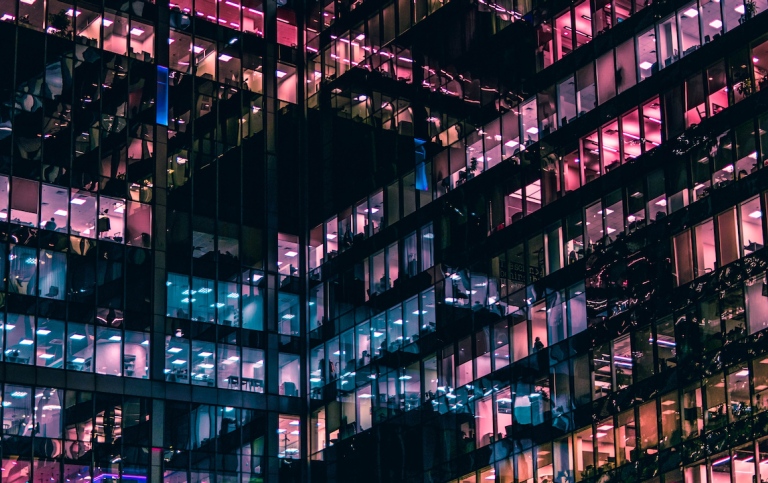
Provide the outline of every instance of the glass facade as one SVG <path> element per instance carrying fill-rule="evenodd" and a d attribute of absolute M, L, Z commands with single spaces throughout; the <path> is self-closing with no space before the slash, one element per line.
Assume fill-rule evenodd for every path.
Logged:
<path fill-rule="evenodd" d="M 565 2 L 557 0 L 224 0 L 134 1 L 0 0 L 0 293 L 0 483 L 128 481 L 134 483 L 334 482 L 507 483 L 751 483 L 768 481 L 768 227 L 764 214 L 768 205 L 768 0 L 604 0 Z"/>

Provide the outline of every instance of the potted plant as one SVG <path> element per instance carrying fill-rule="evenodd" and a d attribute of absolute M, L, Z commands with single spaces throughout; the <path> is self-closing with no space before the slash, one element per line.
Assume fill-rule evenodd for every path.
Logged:
<path fill-rule="evenodd" d="M 750 19 L 754 17 L 756 13 L 756 5 L 755 0 L 745 0 L 745 17 L 746 19 Z"/>
<path fill-rule="evenodd" d="M 754 87 L 751 79 L 752 78 L 748 77 L 742 81 L 737 87 L 737 91 L 740 95 L 747 96 L 751 95 L 753 93 Z"/>
<path fill-rule="evenodd" d="M 58 13 L 52 13 L 48 15 L 48 19 L 49 27 L 55 30 L 57 35 L 64 37 L 68 37 L 68 30 L 70 26 L 70 18 L 63 9 Z"/>

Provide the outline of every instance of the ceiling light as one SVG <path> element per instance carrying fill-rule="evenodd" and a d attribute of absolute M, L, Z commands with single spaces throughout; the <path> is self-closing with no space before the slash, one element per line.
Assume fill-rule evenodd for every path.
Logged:
<path fill-rule="evenodd" d="M 667 203 L 666 199 L 662 199 L 658 201 L 655 204 L 659 206 L 665 207 L 667 204 Z"/>
<path fill-rule="evenodd" d="M 755 219 L 760 218 L 761 218 L 762 214 L 763 213 L 759 210 L 758 210 L 750 213 L 748 216 Z"/>
<path fill-rule="evenodd" d="M 720 29 L 722 27 L 722 23 L 720 20 L 716 19 L 709 23 L 710 26 L 716 29 Z"/>
<path fill-rule="evenodd" d="M 288 257 L 294 257 L 298 255 L 298 253 L 292 250 L 287 252 L 284 254 Z"/>
<path fill-rule="evenodd" d="M 169 353 L 175 354 L 181 352 L 183 349 L 179 347 L 172 347 L 167 350 L 168 354 Z"/>
<path fill-rule="evenodd" d="M 204 48 L 202 47 L 197 46 L 193 46 L 192 49 L 196 55 L 204 51 Z"/>
<path fill-rule="evenodd" d="M 291 319 L 295 318 L 295 315 L 291 314 L 286 314 L 282 316 L 282 319 L 289 320 L 293 320 Z"/>
<path fill-rule="evenodd" d="M 70 337 L 70 339 L 75 340 L 80 340 L 85 339 L 85 336 L 81 334 L 79 334 L 75 333 L 77 334 L 72 334 Z"/>
<path fill-rule="evenodd" d="M 117 335 L 112 335 L 114 336 L 109 337 L 109 340 L 115 342 L 121 341 L 122 340 L 121 336 Z"/>
<path fill-rule="evenodd" d="M 538 128 L 534 127 L 531 127 L 526 130 L 527 133 L 534 135 L 538 133 Z"/>
<path fill-rule="evenodd" d="M 698 16 L 698 12 L 695 8 L 691 8 L 682 13 L 687 17 L 692 18 Z"/>
<path fill-rule="evenodd" d="M 112 20 L 105 18 L 103 18 L 102 21 L 103 26 L 107 27 L 111 26 L 114 22 Z M 21 0 L 23 1 L 25 0 Z"/>
<path fill-rule="evenodd" d="M 513 148 L 519 144 L 517 141 L 512 140 L 507 142 L 506 141 L 505 146 L 506 146 L 510 148 Z"/>
<path fill-rule="evenodd" d="M 639 66 L 641 69 L 646 70 L 651 68 L 653 64 L 647 61 L 645 61 L 641 63 L 640 62 Z"/>
<path fill-rule="evenodd" d="M 48 335 L 52 332 L 51 331 L 47 329 L 39 329 L 35 332 L 39 335 L 44 335 L 42 336 Z"/>
<path fill-rule="evenodd" d="M 756 57 L 753 57 L 752 59 L 753 63 L 756 63 L 760 60 Z"/>
<path fill-rule="evenodd" d="M 47 360 L 56 357 L 52 354 L 46 353 L 39 355 L 39 358 Z"/>
<path fill-rule="evenodd" d="M 219 56 L 219 60 L 225 62 L 227 62 L 232 59 L 232 56 L 224 54 L 222 54 Z"/>
<path fill-rule="evenodd" d="M 139 28 L 133 28 L 130 30 L 130 34 L 135 36 L 139 36 L 143 34 L 144 32 L 144 30 Z"/>
<path fill-rule="evenodd" d="M 74 204 L 78 205 L 82 205 L 86 203 L 86 200 L 82 198 L 76 198 L 71 200 L 71 203 Z"/>
<path fill-rule="evenodd" d="M 56 210 L 54 213 L 54 215 L 61 216 L 67 216 L 67 212 L 68 211 L 64 210 L 59 209 L 61 210 Z"/>
<path fill-rule="evenodd" d="M 173 361 L 172 360 L 172 364 L 177 365 L 181 365 L 186 363 L 186 361 L 181 359 L 177 359 Z"/>
<path fill-rule="evenodd" d="M 76 17 L 78 16 L 83 12 L 79 11 L 73 11 L 73 9 L 68 9 L 65 14 L 70 17 L 74 15 Z"/>
<path fill-rule="evenodd" d="M 280 70 L 276 70 L 276 75 L 278 78 L 282 78 L 286 76 L 288 74 L 285 72 Z"/>
<path fill-rule="evenodd" d="M 742 14 L 742 16 L 745 12 L 745 8 L 744 5 L 740 5 L 734 8 L 734 10 L 740 14 Z"/>
<path fill-rule="evenodd" d="M 329 240 L 334 240 L 337 236 L 338 235 L 332 234 L 327 234 L 326 237 Z"/>
<path fill-rule="evenodd" d="M 22 339 L 19 343 L 20 345 L 31 346 L 29 345 L 34 345 L 34 343 L 32 340 L 28 339 Z"/>

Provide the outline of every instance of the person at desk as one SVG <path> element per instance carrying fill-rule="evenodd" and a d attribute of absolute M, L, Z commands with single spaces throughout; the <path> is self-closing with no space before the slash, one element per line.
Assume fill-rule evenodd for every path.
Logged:
<path fill-rule="evenodd" d="M 57 226 L 54 218 L 52 217 L 50 220 L 45 223 L 44 228 L 45 230 L 54 231 L 56 230 Z"/>

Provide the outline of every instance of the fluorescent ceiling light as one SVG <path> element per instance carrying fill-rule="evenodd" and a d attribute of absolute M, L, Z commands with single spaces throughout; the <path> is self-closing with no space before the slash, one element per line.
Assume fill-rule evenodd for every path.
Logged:
<path fill-rule="evenodd" d="M 285 256 L 286 255 L 288 257 L 294 257 L 298 255 L 298 253 L 294 251 L 291 250 L 291 251 L 286 252 Z"/>
<path fill-rule="evenodd" d="M 534 127 L 533 127 L 526 129 L 526 132 L 533 135 L 538 133 L 538 128 Z"/>
<path fill-rule="evenodd" d="M 694 8 L 691 8 L 682 13 L 687 17 L 692 18 L 698 16 L 698 10 Z"/>
<path fill-rule="evenodd" d="M 197 46 L 193 46 L 192 49 L 196 55 L 204 51 L 204 48 L 202 47 Z"/>
<path fill-rule="evenodd" d="M 641 69 L 646 70 L 651 68 L 653 64 L 647 61 L 645 61 L 641 63 L 640 62 L 639 66 Z"/>
<path fill-rule="evenodd" d="M 742 16 L 745 12 L 745 8 L 744 5 L 740 5 L 734 8 L 734 10 L 740 14 L 742 14 Z"/>
<path fill-rule="evenodd" d="M 54 213 L 54 215 L 63 216 L 67 216 L 67 212 L 66 210 L 62 210 L 60 209 L 61 210 L 56 210 Z"/>
<path fill-rule="evenodd" d="M 75 17 L 79 16 L 82 12 L 78 10 L 79 11 L 73 11 L 73 9 L 68 9 L 65 14 L 70 17 L 74 15 Z"/>
<path fill-rule="evenodd" d="M 114 336 L 109 337 L 109 340 L 115 342 L 121 341 L 122 340 L 121 336 L 117 335 L 112 335 Z"/>
<path fill-rule="evenodd" d="M 71 200 L 71 203 L 74 204 L 78 205 L 82 205 L 86 203 L 86 200 L 82 198 L 76 198 Z"/>
<path fill-rule="evenodd" d="M 761 218 L 762 214 L 763 213 L 759 210 L 753 212 L 748 215 L 749 217 L 757 219 L 757 218 Z"/>
<path fill-rule="evenodd" d="M 283 71 L 279 70 L 276 71 L 276 75 L 278 78 L 282 78 L 287 75 L 287 73 Z"/>
<path fill-rule="evenodd" d="M 183 349 L 179 347 L 172 347 L 167 350 L 168 354 L 169 353 L 175 354 L 181 352 Z"/>
<path fill-rule="evenodd" d="M 506 141 L 505 146 L 506 146 L 510 148 L 513 148 L 519 144 L 517 141 L 512 140 L 507 142 Z"/>
<path fill-rule="evenodd" d="M 85 336 L 81 334 L 79 334 L 75 333 L 77 334 L 72 334 L 70 337 L 70 339 L 75 340 L 80 340 L 85 339 Z"/>
<path fill-rule="evenodd" d="M 52 332 L 51 331 L 47 329 L 39 329 L 35 332 L 39 335 L 44 335 L 42 336 L 48 335 Z"/>
<path fill-rule="evenodd" d="M 224 54 L 222 54 L 219 56 L 219 60 L 225 62 L 227 62 L 232 59 L 232 56 Z"/>
<path fill-rule="evenodd" d="M 139 28 L 133 28 L 130 30 L 130 34 L 135 36 L 139 36 L 143 34 L 144 32 L 144 30 Z"/>
<path fill-rule="evenodd" d="M 107 27 L 111 26 L 114 22 L 111 20 L 104 18 L 103 17 L 102 22 L 103 26 Z"/>
<path fill-rule="evenodd" d="M 720 20 L 716 19 L 709 23 L 710 26 L 716 29 L 720 29 L 722 27 L 722 23 Z"/>

